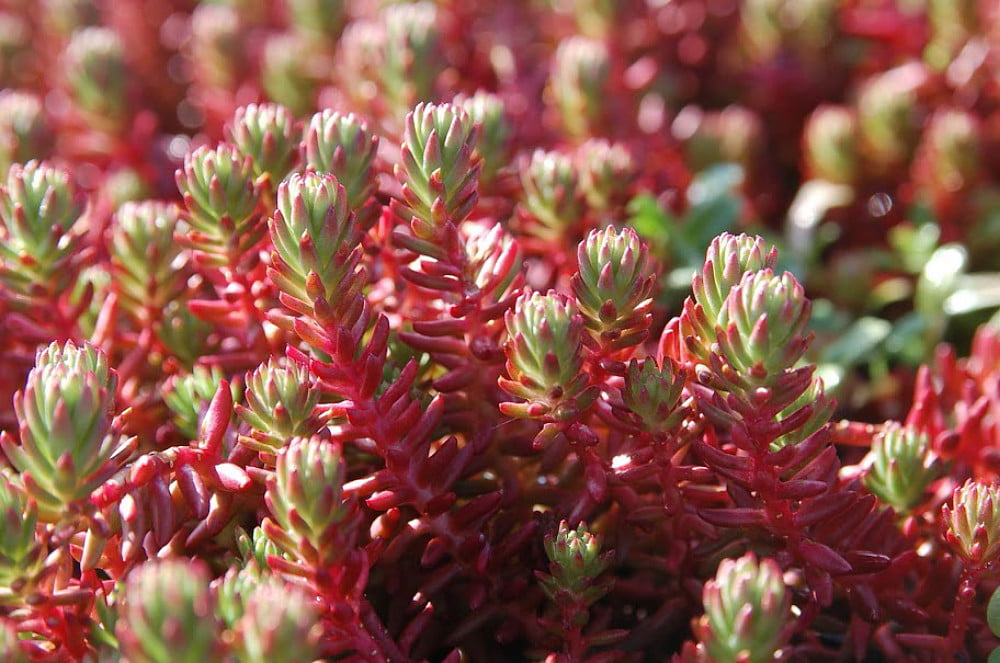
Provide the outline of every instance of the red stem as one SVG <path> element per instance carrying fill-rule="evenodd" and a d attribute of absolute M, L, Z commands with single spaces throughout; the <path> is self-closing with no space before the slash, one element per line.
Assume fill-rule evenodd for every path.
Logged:
<path fill-rule="evenodd" d="M 975 597 L 980 572 L 980 568 L 965 566 L 959 582 L 955 605 L 951 615 L 948 632 L 948 647 L 947 651 L 949 660 L 957 653 L 964 650 L 964 643 L 968 627 L 968 620 Z"/>
<path fill-rule="evenodd" d="M 406 663 L 410 660 L 399 648 L 390 635 L 368 600 L 363 598 L 360 607 L 360 616 L 361 622 L 364 627 L 363 632 L 367 637 L 372 649 L 365 647 L 366 651 L 372 652 L 366 658 L 374 663 Z"/>

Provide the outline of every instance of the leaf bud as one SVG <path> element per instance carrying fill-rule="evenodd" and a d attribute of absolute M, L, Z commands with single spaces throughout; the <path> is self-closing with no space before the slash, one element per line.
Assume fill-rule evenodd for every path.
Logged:
<path fill-rule="evenodd" d="M 127 443 L 122 443 L 110 432 L 118 376 L 109 366 L 104 352 L 87 343 L 79 347 L 69 341 L 64 345 L 54 343 L 38 351 L 34 367 L 29 374 L 24 390 L 14 397 L 21 444 L 17 446 L 7 434 L 0 440 L 4 453 L 15 469 L 25 475 L 28 494 L 38 502 L 40 518 L 45 522 L 56 522 L 67 507 L 86 500 L 92 491 L 108 478 L 129 450 Z"/>
<path fill-rule="evenodd" d="M 64 55 L 64 73 L 75 104 L 92 126 L 110 132 L 122 131 L 129 109 L 127 94 L 128 75 L 123 46 L 119 37 L 112 29 L 101 27 L 87 27 L 74 33 L 67 46 Z"/>
<path fill-rule="evenodd" d="M 176 170 L 176 182 L 184 200 L 187 211 L 185 217 L 192 230 L 188 234 L 188 240 L 192 247 L 211 257 L 217 266 L 230 264 L 251 252 L 263 236 L 264 230 L 258 211 L 260 192 L 253 173 L 253 158 L 242 154 L 230 144 L 220 143 L 214 149 L 204 145 L 185 155 L 183 168 Z"/>
<path fill-rule="evenodd" d="M 344 114 L 326 109 L 313 115 L 306 130 L 302 149 L 306 165 L 314 170 L 332 174 L 345 188 L 348 207 L 357 214 L 376 191 L 374 167 L 379 141 L 378 136 L 373 133 L 365 120 L 353 114 Z"/>
<path fill-rule="evenodd" d="M 572 287 L 588 332 L 596 345 L 605 349 L 620 350 L 638 345 L 646 338 L 651 321 L 652 291 L 655 277 L 646 246 L 632 229 L 627 228 L 619 232 L 610 226 L 602 230 L 592 230 L 578 248 L 578 273 L 572 278 Z"/>
<path fill-rule="evenodd" d="M 308 437 L 319 431 L 320 423 L 314 412 L 321 394 L 313 382 L 307 369 L 292 362 L 279 363 L 271 359 L 247 375 L 245 392 L 247 407 L 237 405 L 237 412 L 244 422 L 254 429 L 249 439 L 243 437 L 242 442 L 258 451 L 275 453 L 294 437 Z"/>
<path fill-rule="evenodd" d="M 670 358 L 664 357 L 660 366 L 651 356 L 640 360 L 631 360 L 627 366 L 622 393 L 622 400 L 641 428 L 651 434 L 664 434 L 677 430 L 686 413 L 681 403 L 686 376 Z"/>
<path fill-rule="evenodd" d="M 628 148 L 622 144 L 594 139 L 585 142 L 577 149 L 576 158 L 579 164 L 581 189 L 591 209 L 617 216 L 628 202 L 637 173 L 636 165 L 632 155 Z"/>
<path fill-rule="evenodd" d="M 601 539 L 589 531 L 584 523 L 580 523 L 576 529 L 570 529 L 564 519 L 555 534 L 549 534 L 545 537 L 544 546 L 549 562 L 549 574 L 539 574 L 542 587 L 551 600 L 558 602 L 569 600 L 580 600 L 588 606 L 601 598 L 608 590 L 607 584 L 598 584 L 598 578 L 607 569 L 610 553 L 601 553 Z"/>
<path fill-rule="evenodd" d="M 508 339 L 505 349 L 507 360 L 507 371 L 511 379 L 500 378 L 500 385 L 507 393 L 527 400 L 525 404 L 503 403 L 500 409 L 510 416 L 533 418 L 546 418 L 552 421 L 566 421 L 588 408 L 596 397 L 595 389 L 588 386 L 589 378 L 582 370 L 583 318 L 578 312 L 574 301 L 553 291 L 546 294 L 524 293 L 518 298 L 513 309 L 507 312 L 505 317 Z"/>
<path fill-rule="evenodd" d="M 288 109 L 278 104 L 251 104 L 238 108 L 232 123 L 227 130 L 228 139 L 242 154 L 252 157 L 254 176 L 268 175 L 272 187 L 276 187 L 291 170 L 297 157 L 299 134 L 294 117 Z"/>
<path fill-rule="evenodd" d="M 549 84 L 563 127 L 570 136 L 580 139 L 600 133 L 607 116 L 608 81 L 610 74 L 610 56 L 606 45 L 601 41 L 580 36 L 572 36 L 563 40 L 557 47 Z"/>
<path fill-rule="evenodd" d="M 522 210 L 535 221 L 528 230 L 534 236 L 546 241 L 557 241 L 563 238 L 567 231 L 579 222 L 584 213 L 584 198 L 578 170 L 569 156 L 555 152 L 536 150 L 528 162 L 521 170 L 521 181 L 523 189 Z"/>
<path fill-rule="evenodd" d="M 26 297 L 58 295 L 66 290 L 72 282 L 78 239 L 72 230 L 84 211 L 82 198 L 66 171 L 51 166 L 43 162 L 32 161 L 24 165 L 14 164 L 8 171 L 5 184 L 0 191 L 0 279 L 12 290 Z"/>
<path fill-rule="evenodd" d="M 824 105 L 817 108 L 807 119 L 803 137 L 806 166 L 810 174 L 814 178 L 836 183 L 850 184 L 860 176 L 858 147 L 859 141 L 859 132 L 857 116 L 852 109 L 840 106 Z"/>
<path fill-rule="evenodd" d="M 362 231 L 347 204 L 347 192 L 334 176 L 326 173 L 307 172 L 294 174 L 278 187 L 277 209 L 269 224 L 273 247 L 272 266 L 268 271 L 269 276 L 283 294 L 282 302 L 299 313 L 309 315 L 316 300 L 321 299 L 337 312 L 352 306 L 363 284 L 360 265 Z"/>
<path fill-rule="evenodd" d="M 39 159 L 48 157 L 52 147 L 53 136 L 46 120 L 42 100 L 32 92 L 10 89 L 5 89 L 0 92 L 0 177 L 5 176 L 11 165 L 15 163 L 25 163 L 33 159 Z"/>
<path fill-rule="evenodd" d="M 790 608 L 791 594 L 786 588 L 781 570 L 773 560 L 765 558 L 759 562 L 752 552 L 738 559 L 727 559 L 722 561 L 714 578 L 706 583 L 703 592 L 705 615 L 695 623 L 695 632 L 710 660 L 716 663 L 771 663 L 788 642 L 794 625 Z"/>
<path fill-rule="evenodd" d="M 458 224 L 470 214 L 478 200 L 478 185 L 482 159 L 477 152 L 480 129 L 469 114 L 459 107 L 451 104 L 419 104 L 407 117 L 404 133 L 401 162 L 395 169 L 396 176 L 402 183 L 403 204 L 399 207 L 406 217 L 412 218 L 411 225 L 417 237 L 432 241 L 440 236 L 443 225 L 448 222 Z"/>
<path fill-rule="evenodd" d="M 924 502 L 926 492 L 932 482 L 939 476 L 940 468 L 930 450 L 930 441 L 927 434 L 891 421 L 884 426 L 874 439 L 866 461 L 867 471 L 864 476 L 864 484 L 874 495 L 900 513 L 907 514 Z"/>
<path fill-rule="evenodd" d="M 220 660 L 222 652 L 219 625 L 215 617 L 215 602 L 209 590 L 208 570 L 202 562 L 195 560 L 169 559 L 147 562 L 130 573 L 125 581 L 124 602 L 116 628 L 123 652 L 132 663 L 175 663 L 179 661 L 197 661 Z"/>
<path fill-rule="evenodd" d="M 274 520 L 265 521 L 264 531 L 284 552 L 305 563 L 327 565 L 344 558 L 350 551 L 357 536 L 357 504 L 354 500 L 343 501 L 342 492 L 345 475 L 345 466 L 339 448 L 332 443 L 317 437 L 293 440 L 278 456 L 274 477 L 268 480 L 265 500 Z"/>
<path fill-rule="evenodd" d="M 979 566 L 995 561 L 1000 551 L 1000 487 L 996 483 L 982 484 L 970 479 L 954 491 L 951 505 L 946 503 L 942 508 L 942 524 L 944 532 L 944 538 L 967 563 Z"/>
<path fill-rule="evenodd" d="M 286 583 L 274 577 L 265 576 L 252 586 L 243 597 L 244 613 L 234 628 L 236 639 L 235 651 L 240 663 L 299 663 L 315 660 L 319 654 L 318 641 L 323 629 L 319 621 L 319 607 L 300 587 Z"/>
<path fill-rule="evenodd" d="M 44 561 L 45 549 L 36 539 L 36 528 L 38 520 L 38 510 L 34 501 L 30 499 L 22 487 L 12 479 L 6 476 L 0 475 L 0 604 L 15 602 L 18 596 L 22 596 L 31 585 L 35 577 L 39 572 Z M 0 652 L 4 651 L 0 645 Z"/>
<path fill-rule="evenodd" d="M 185 287 L 184 272 L 179 262 L 181 250 L 174 238 L 179 219 L 179 209 L 173 204 L 149 200 L 140 202 L 125 202 L 113 216 L 112 255 L 112 267 L 121 305 L 139 319 L 146 319 L 150 314 L 159 315 L 170 301 L 177 299 Z"/>
<path fill-rule="evenodd" d="M 481 185 L 486 186 L 495 181 L 500 170 L 507 165 L 511 127 L 505 112 L 503 101 L 498 95 L 479 89 L 471 96 L 459 94 L 452 102 L 466 111 L 476 125 L 481 126 L 477 148 L 477 153 L 482 159 Z"/>

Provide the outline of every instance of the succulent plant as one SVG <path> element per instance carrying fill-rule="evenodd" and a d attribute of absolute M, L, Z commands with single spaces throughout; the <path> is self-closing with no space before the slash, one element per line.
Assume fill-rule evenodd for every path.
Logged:
<path fill-rule="evenodd" d="M 408 115 L 402 149 L 402 165 L 396 167 L 396 177 L 402 181 L 403 204 L 399 207 L 405 216 L 412 218 L 411 224 L 415 234 L 422 239 L 431 239 L 439 236 L 441 226 L 447 222 L 458 223 L 468 216 L 478 201 L 478 181 L 482 162 L 476 151 L 480 130 L 468 113 L 454 105 L 418 104 L 414 111 Z"/>
<path fill-rule="evenodd" d="M 744 235 L 733 235 L 726 233 L 713 240 L 707 251 L 702 271 L 692 279 L 692 288 L 695 302 L 701 306 L 709 320 L 716 320 L 723 310 L 724 304 L 732 288 L 739 284 L 745 273 L 776 268 L 777 252 L 773 247 L 769 249 L 763 238 Z"/>
<path fill-rule="evenodd" d="M 301 589 L 273 578 L 266 578 L 254 583 L 244 597 L 244 612 L 234 629 L 237 637 L 236 655 L 240 663 L 296 663 L 315 660 L 319 652 L 319 635 L 321 630 L 318 605 Z"/>
<path fill-rule="evenodd" d="M 112 264 L 122 306 L 138 318 L 145 320 L 163 310 L 169 302 L 179 297 L 185 286 L 181 250 L 174 239 L 179 219 L 179 211 L 176 205 L 154 201 L 125 202 L 115 213 Z"/>
<path fill-rule="evenodd" d="M 750 663 L 766 663 L 776 660 L 780 651 L 788 642 L 790 630 L 790 592 L 786 587 L 780 569 L 772 559 L 758 560 L 751 552 L 740 558 L 722 560 L 714 579 L 706 582 L 703 594 L 706 615 L 695 624 L 695 632 L 709 660 L 719 663 L 735 663 L 739 661 Z"/>
<path fill-rule="evenodd" d="M 312 69 L 310 60 L 305 58 L 305 52 L 297 47 L 299 43 L 299 37 L 292 33 L 272 34 L 265 43 L 261 79 L 261 83 L 269 98 L 286 107 L 297 117 L 309 111 L 314 105 L 313 99 L 316 93 L 316 73 Z"/>
<path fill-rule="evenodd" d="M 192 227 L 187 237 L 193 248 L 203 253 L 210 264 L 222 266 L 245 257 L 260 240 L 265 230 L 258 211 L 260 191 L 253 174 L 253 157 L 242 154 L 230 145 L 223 143 L 214 148 L 203 146 L 185 156 L 184 166 L 176 172 L 176 183 L 183 197 L 187 212 L 185 219 Z"/>
<path fill-rule="evenodd" d="M 44 562 L 45 549 L 36 538 L 36 529 L 38 522 L 38 512 L 36 503 L 27 495 L 22 487 L 6 476 L 0 476 L 0 604 L 17 603 L 30 589 Z M 4 652 L 1 645 L 0 652 Z"/>
<path fill-rule="evenodd" d="M 353 513 L 357 508 L 356 501 L 343 499 L 342 489 L 345 477 L 345 469 L 340 450 L 332 443 L 317 437 L 293 440 L 279 455 L 273 479 L 269 480 L 265 499 L 273 519 L 264 521 L 264 532 L 284 552 L 304 562 L 324 567 L 343 559 L 349 552 L 349 543 L 354 541 L 357 535 Z"/>
<path fill-rule="evenodd" d="M 488 302 L 496 304 L 510 298 L 518 289 L 522 283 L 523 257 L 517 241 L 498 224 L 488 228 L 478 227 L 472 230 L 466 239 L 465 248 L 468 272 L 472 275 L 472 280 L 479 292 L 489 294 Z"/>
<path fill-rule="evenodd" d="M 836 7 L 832 0 L 809 0 L 801 3 L 788 0 L 751 0 L 741 7 L 741 19 L 744 29 L 743 36 L 753 57 L 765 61 L 778 55 L 782 49 L 796 50 L 818 57 L 833 35 L 832 20 Z"/>
<path fill-rule="evenodd" d="M 598 577 L 607 569 L 610 554 L 601 552 L 601 543 L 600 538 L 592 534 L 582 522 L 576 529 L 569 528 L 566 521 L 562 521 L 556 533 L 548 535 L 545 539 L 545 551 L 549 561 L 550 574 L 539 574 L 543 589 L 552 600 L 558 601 L 563 594 L 574 597 L 589 605 L 605 594 L 608 588 L 597 582 Z"/>
<path fill-rule="evenodd" d="M 630 197 L 632 184 L 636 178 L 636 164 L 630 151 L 623 144 L 591 139 L 583 143 L 577 150 L 577 159 L 580 165 L 580 185 L 589 206 L 596 211 L 614 214 L 616 209 L 624 207 Z"/>
<path fill-rule="evenodd" d="M 537 224 L 530 226 L 530 232 L 541 240 L 554 241 L 563 237 L 568 229 L 577 224 L 584 211 L 583 198 L 579 173 L 570 157 L 559 153 L 536 150 L 521 171 L 521 181 L 524 192 L 521 204 L 524 210 Z"/>
<path fill-rule="evenodd" d="M 671 359 L 665 358 L 659 363 L 653 358 L 648 357 L 641 360 L 630 360 L 626 371 L 622 393 L 623 403 L 639 427 L 651 434 L 664 434 L 677 429 L 678 425 L 685 415 L 682 405 L 683 390 L 685 383 L 685 375 Z"/>
<path fill-rule="evenodd" d="M 0 656 L 10 663 L 28 663 L 29 659 L 28 656 L 20 646 L 20 640 L 14 627 L 11 622 L 5 620 L 0 625 Z"/>
<path fill-rule="evenodd" d="M 384 40 L 380 54 L 379 81 L 389 106 L 399 118 L 417 103 L 431 101 L 436 79 L 442 67 L 440 60 L 440 34 L 437 26 L 438 14 L 434 4 L 425 0 L 413 3 L 389 5 L 383 9 L 381 18 L 384 29 Z"/>
<path fill-rule="evenodd" d="M 858 121 L 855 112 L 851 108 L 834 106 L 821 106 L 810 115 L 804 133 L 804 144 L 805 156 L 809 170 L 816 178 L 839 183 L 851 183 L 860 176 L 860 166 Z"/>
<path fill-rule="evenodd" d="M 216 599 L 216 613 L 225 628 L 232 629 L 245 613 L 248 599 L 258 585 L 266 581 L 265 573 L 254 559 L 250 559 L 242 566 L 230 566 L 224 575 L 211 583 Z M 237 536 L 246 536 L 242 530 Z"/>
<path fill-rule="evenodd" d="M 942 523 L 944 538 L 966 562 L 975 565 L 982 565 L 994 561 L 1000 551 L 1000 488 L 995 484 L 984 484 L 969 479 L 954 491 L 950 505 L 946 503 L 942 508 Z"/>
<path fill-rule="evenodd" d="M 23 166 L 16 164 L 9 169 L 4 187 L 0 192 L 0 277 L 9 289 L 27 298 L 37 297 L 42 299 L 63 293 L 72 281 L 74 262 L 78 261 L 77 242 L 74 227 L 83 212 L 82 201 L 67 172 L 42 162 L 31 161 Z"/>
<path fill-rule="evenodd" d="M 189 560 L 166 560 L 147 563 L 130 574 L 125 586 L 124 603 L 117 626 L 117 633 L 123 651 L 130 661 L 138 663 L 152 663 L 189 662 L 209 660 L 222 654 L 221 632 L 215 616 L 214 600 L 209 590 L 208 568 L 203 564 Z"/>
<path fill-rule="evenodd" d="M 572 281 L 573 291 L 589 334 L 597 346 L 616 350 L 640 344 L 646 337 L 651 320 L 652 290 L 655 275 L 650 264 L 647 247 L 630 228 L 617 233 L 611 226 L 602 231 L 593 230 L 578 248 L 578 273 Z"/>
<path fill-rule="evenodd" d="M 168 354 L 186 368 L 193 368 L 198 359 L 211 347 L 209 342 L 211 337 L 212 326 L 191 313 L 185 299 L 175 299 L 164 307 L 160 323 L 155 329 L 156 338 Z"/>
<path fill-rule="evenodd" d="M 606 115 L 607 86 L 610 75 L 610 57 L 606 46 L 602 41 L 575 36 L 566 39 L 560 43 L 556 51 L 550 81 L 550 88 L 560 115 L 560 119 L 568 134 L 577 137 L 599 134 Z"/>
<path fill-rule="evenodd" d="M 241 442 L 259 451 L 275 453 L 293 438 L 310 436 L 317 432 L 320 426 L 319 418 L 315 412 L 320 396 L 307 370 L 296 364 L 278 362 L 270 360 L 246 376 L 246 394 L 247 407 L 237 405 L 237 413 L 253 429 L 249 437 L 241 438 Z"/>
<path fill-rule="evenodd" d="M 465 110 L 476 125 L 480 127 L 476 149 L 478 156 L 482 159 L 480 180 L 482 185 L 488 185 L 494 182 L 499 172 L 507 164 L 510 138 L 512 131 L 509 120 L 506 115 L 503 101 L 498 95 L 478 90 L 472 96 L 457 95 L 452 104 Z"/>
<path fill-rule="evenodd" d="M 65 76 L 77 108 L 84 113 L 92 125 L 110 131 L 118 130 L 128 116 L 128 92 L 125 86 L 127 80 L 124 48 L 117 33 L 110 29 L 102 27 L 88 27 L 73 33 L 64 55 Z"/>
<path fill-rule="evenodd" d="M 794 366 L 802 356 L 810 339 L 806 331 L 811 307 L 802 287 L 788 271 L 779 276 L 768 269 L 745 273 L 742 279 L 730 292 L 720 313 L 717 325 L 722 331 L 717 340 L 724 360 L 741 375 L 755 383 L 767 384 L 768 378 Z"/>
<path fill-rule="evenodd" d="M 28 49 L 30 37 L 30 27 L 27 20 L 13 12 L 3 11 L 0 15 L 0 57 L 4 61 L 0 65 L 0 76 L 5 86 L 14 86 L 19 73 L 14 65 L 17 61 L 19 55 L 23 54 Z"/>
<path fill-rule="evenodd" d="M 916 146 L 918 121 L 917 92 L 926 75 L 919 64 L 912 63 L 880 74 L 867 81 L 859 92 L 857 104 L 859 129 L 863 142 L 868 148 L 868 153 L 876 166 L 885 170 L 899 165 L 908 159 Z"/>
<path fill-rule="evenodd" d="M 959 191 L 973 183 L 980 169 L 981 149 L 979 140 L 980 130 L 976 117 L 970 113 L 955 109 L 939 109 L 930 119 L 925 129 L 923 141 L 929 153 L 928 157 L 931 161 L 931 170 L 934 184 L 942 191 L 951 192 Z"/>
<path fill-rule="evenodd" d="M 276 215 L 268 222 L 274 250 L 269 275 L 282 293 L 284 302 L 295 310 L 307 313 L 312 311 L 315 300 L 321 300 L 337 312 L 351 305 L 363 284 L 359 265 L 361 230 L 347 204 L 347 192 L 333 175 L 313 172 L 293 175 L 278 188 Z"/>
<path fill-rule="evenodd" d="M 53 137 L 45 116 L 42 100 L 36 95 L 27 91 L 6 89 L 0 92 L 0 150 L 0 174 L 5 174 L 13 163 L 25 163 L 31 160 L 48 158 Z"/>
<path fill-rule="evenodd" d="M 198 4 L 191 16 L 191 60 L 197 75 L 205 84 L 217 89 L 231 90 L 235 88 L 241 73 L 244 57 L 242 51 L 240 16 L 235 8 L 226 4 Z"/>
<path fill-rule="evenodd" d="M 347 22 L 347 3 L 343 0 L 289 0 L 288 5 L 289 20 L 293 27 L 301 33 L 316 41 L 334 41 L 340 34 Z"/>
<path fill-rule="evenodd" d="M 229 130 L 229 140 L 242 154 L 252 157 L 255 176 L 260 177 L 266 174 L 269 178 L 272 186 L 276 187 L 292 169 L 296 160 L 299 137 L 294 117 L 288 109 L 278 104 L 249 104 L 238 109 Z"/>
<path fill-rule="evenodd" d="M 940 473 L 940 465 L 931 453 L 930 440 L 926 434 L 895 423 L 888 423 L 874 439 L 869 456 L 869 468 L 865 478 L 865 484 L 871 492 L 884 502 L 904 514 L 912 511 L 924 501 L 927 490 Z"/>
<path fill-rule="evenodd" d="M 54 343 L 39 351 L 24 390 L 14 399 L 21 445 L 5 432 L 0 440 L 4 453 L 14 468 L 24 476 L 27 494 L 38 503 L 40 521 L 57 523 L 70 507 L 80 508 L 92 491 L 106 481 L 131 452 L 130 443 L 119 439 L 111 429 L 118 375 L 109 367 L 106 354 L 89 344 L 78 346 L 70 342 L 63 345 Z"/>
<path fill-rule="evenodd" d="M 827 661 L 987 660 L 996 643 L 1000 598 L 984 603 L 996 583 L 1000 341 L 1000 180 L 998 159 L 996 11 L 985 1 L 838 2 L 834 0 L 437 2 L 8 0 L 0 16 L 0 660 L 104 663 L 537 660 L 553 663 Z"/>
<path fill-rule="evenodd" d="M 513 309 L 507 312 L 505 320 L 509 339 L 505 347 L 509 378 L 500 378 L 500 385 L 509 394 L 524 399 L 526 403 L 503 403 L 501 410 L 510 416 L 546 418 L 558 421 L 574 418 L 591 404 L 596 396 L 595 390 L 588 385 L 588 375 L 582 371 L 582 350 L 584 322 L 573 301 L 554 292 L 544 293 L 523 293 L 517 300 Z"/>
<path fill-rule="evenodd" d="M 218 367 L 210 368 L 203 366 L 195 366 L 190 373 L 174 376 L 165 386 L 163 397 L 165 403 L 172 412 L 174 423 L 182 433 L 190 439 L 196 439 L 201 417 L 225 376 Z"/>
<path fill-rule="evenodd" d="M 325 109 L 312 117 L 306 130 L 302 148 L 306 165 L 318 171 L 331 173 L 345 187 L 348 207 L 358 214 L 362 207 L 374 193 L 374 168 L 379 139 L 370 129 L 366 121 L 353 114 L 343 114 Z"/>

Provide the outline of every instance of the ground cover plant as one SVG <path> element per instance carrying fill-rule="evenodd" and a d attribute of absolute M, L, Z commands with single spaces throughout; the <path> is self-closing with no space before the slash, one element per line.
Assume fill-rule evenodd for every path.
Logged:
<path fill-rule="evenodd" d="M 373 0 L 10 0 L 0 4 L 0 658 L 4 661 L 303 663 L 312 661 L 494 663 L 855 661 L 905 663 L 988 660 L 1000 642 L 1000 316 L 1000 9 L 973 0 L 579 0 L 377 2 Z"/>

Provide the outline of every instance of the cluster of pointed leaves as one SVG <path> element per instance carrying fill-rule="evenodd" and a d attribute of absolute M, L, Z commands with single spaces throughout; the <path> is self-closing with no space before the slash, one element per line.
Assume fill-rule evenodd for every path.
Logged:
<path fill-rule="evenodd" d="M 287 307 L 300 314 L 311 314 L 318 303 L 344 317 L 344 306 L 349 306 L 364 283 L 360 263 L 360 240 L 362 231 L 349 207 L 346 190 L 332 174 L 315 172 L 295 173 L 278 187 L 277 208 L 269 226 L 273 244 L 272 263 L 268 273 L 280 290 L 282 301 Z"/>
<path fill-rule="evenodd" d="M 951 504 L 945 504 L 942 508 L 944 535 L 946 540 L 964 560 L 973 565 L 979 565 L 995 561 L 1000 553 L 1000 488 L 995 484 L 985 484 L 970 480 L 954 491 Z"/>
<path fill-rule="evenodd" d="M 865 486 L 882 501 L 902 513 L 909 513 L 925 501 L 927 489 L 941 474 L 941 463 L 932 455 L 929 438 L 925 433 L 911 429 L 890 421 L 874 439 L 869 455 L 870 463 L 865 479 Z"/>
<path fill-rule="evenodd" d="M 103 352 L 89 344 L 78 347 L 71 343 L 62 346 L 54 343 L 39 351 L 24 390 L 15 396 L 15 410 L 18 420 L 19 444 L 7 433 L 0 434 L 0 446 L 11 464 L 23 477 L 27 493 L 38 503 L 40 519 L 53 523 L 63 517 L 68 508 L 78 506 L 126 460 L 134 446 L 134 440 L 124 440 L 112 432 L 112 423 L 117 377 Z"/>
<path fill-rule="evenodd" d="M 705 615 L 694 624 L 699 643 L 697 650 L 684 652 L 686 660 L 719 663 L 769 663 L 778 659 L 782 648 L 787 644 L 793 627 L 790 610 L 791 594 L 784 581 L 780 567 L 771 559 L 757 560 L 755 555 L 749 553 L 737 559 L 726 559 L 721 562 L 714 578 L 705 583 L 703 595 Z"/>
<path fill-rule="evenodd" d="M 556 421 L 572 419 L 589 406 L 597 396 L 596 390 L 589 385 L 589 378 L 582 370 L 583 363 L 581 350 L 583 342 L 584 322 L 573 300 L 555 292 L 543 293 L 527 293 L 521 296 L 505 317 L 509 340 L 507 348 L 507 369 L 510 379 L 500 378 L 500 384 L 508 393 L 524 399 L 527 403 L 506 403 L 501 407 L 505 413 L 513 416 L 536 417 L 550 417 Z"/>
<path fill-rule="evenodd" d="M 403 215 L 411 217 L 414 234 L 421 239 L 432 240 L 438 237 L 445 222 L 458 223 L 470 214 L 478 199 L 478 186 L 482 160 L 476 151 L 480 127 L 464 109 L 451 104 L 420 104 L 408 115 L 402 148 L 401 164 L 396 166 L 396 175 L 403 182 L 402 195 L 404 203 L 398 208 Z"/>
<path fill-rule="evenodd" d="M 0 189 L 0 281 L 11 291 L 29 299 L 62 292 L 67 286 L 72 276 L 74 264 L 80 261 L 78 237 L 74 233 L 74 227 L 83 212 L 82 200 L 67 172 L 42 162 L 32 161 L 25 164 L 14 164 L 7 173 L 7 180 Z"/>
<path fill-rule="evenodd" d="M 186 207 L 185 219 L 190 227 L 187 237 L 188 244 L 204 264 L 215 266 L 233 265 L 247 258 L 263 237 L 266 229 L 260 221 L 259 203 L 260 187 L 254 174 L 254 157 L 244 154 L 228 143 L 221 143 L 214 148 L 203 146 L 187 154 L 182 168 L 177 171 L 176 182 Z"/>

